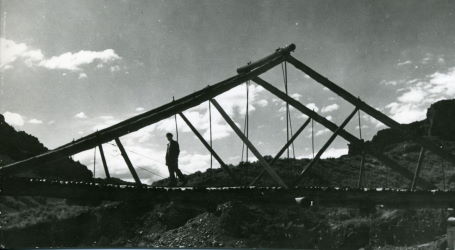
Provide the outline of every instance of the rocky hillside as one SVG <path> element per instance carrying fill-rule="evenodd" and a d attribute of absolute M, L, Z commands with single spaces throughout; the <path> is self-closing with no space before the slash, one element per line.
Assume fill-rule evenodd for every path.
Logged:
<path fill-rule="evenodd" d="M 11 126 L 4 121 L 3 116 L 0 115 L 0 166 L 13 162 L 25 159 L 49 151 L 37 138 L 22 131 L 17 131 Z M 71 179 L 92 179 L 92 172 L 87 169 L 87 167 L 68 158 L 64 158 L 50 163 L 40 165 L 36 165 L 15 172 L 14 175 L 20 176 L 35 177 L 60 178 Z"/>
<path fill-rule="evenodd" d="M 441 100 L 431 105 L 427 110 L 426 119 L 408 124 L 404 124 L 403 127 L 415 135 L 428 137 L 437 141 L 455 141 L 455 99 L 449 100 Z M 408 138 L 395 129 L 382 129 L 373 137 L 371 141 L 367 141 L 366 144 L 375 148 L 381 151 L 392 145 L 409 140 Z M 349 150 L 349 154 L 356 154 L 360 153 L 360 149 L 350 145 Z"/>

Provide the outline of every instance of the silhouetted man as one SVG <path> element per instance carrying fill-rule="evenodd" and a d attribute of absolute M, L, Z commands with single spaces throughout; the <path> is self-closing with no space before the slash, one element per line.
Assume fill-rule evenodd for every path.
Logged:
<path fill-rule="evenodd" d="M 187 181 L 185 177 L 179 169 L 178 166 L 178 157 L 180 152 L 179 148 L 179 144 L 174 139 L 173 141 L 173 136 L 170 132 L 166 134 L 167 140 L 170 142 L 167 144 L 166 159 L 166 164 L 168 167 L 169 172 L 170 176 L 170 183 L 171 187 L 176 185 L 176 180 L 175 173 L 178 176 L 180 181 L 182 181 L 182 185 L 185 185 Z"/>

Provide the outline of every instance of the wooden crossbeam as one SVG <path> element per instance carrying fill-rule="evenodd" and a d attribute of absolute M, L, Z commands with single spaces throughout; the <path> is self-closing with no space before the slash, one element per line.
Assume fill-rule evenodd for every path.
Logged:
<path fill-rule="evenodd" d="M 154 109 L 123 121 L 119 123 L 81 138 L 77 140 L 36 156 L 4 166 L 0 170 L 7 172 L 15 168 L 25 166 L 37 165 L 73 155 L 80 152 L 93 148 L 102 143 L 108 142 L 116 138 L 133 132 L 152 124 L 167 118 L 177 113 L 198 105 L 247 81 L 269 70 L 284 61 L 284 57 L 290 53 L 295 47 L 289 46 L 275 52 L 269 61 L 262 63 L 257 67 L 248 72 L 237 75 L 191 94 Z"/>
<path fill-rule="evenodd" d="M 140 185 L 142 184 L 127 154 L 119 138 L 115 138 L 115 141 L 121 153 L 121 154 L 125 161 L 136 183 L 136 184 Z"/>
<path fill-rule="evenodd" d="M 254 146 L 242 132 L 215 99 L 211 99 L 210 101 L 215 107 L 228 124 L 240 138 L 250 150 L 256 157 L 259 161 L 261 164 L 270 175 L 279 185 L 285 188 L 288 188 L 286 184 L 284 182 L 271 167 L 268 163 Z"/>
<path fill-rule="evenodd" d="M 344 128 L 356 113 L 358 110 L 358 108 L 355 108 L 354 110 L 343 122 L 334 132 L 331 136 L 321 148 L 313 159 L 307 164 L 293 183 L 294 186 L 298 184 L 300 182 L 304 175 L 306 173 L 314 166 L 318 163 L 322 155 L 328 148 L 335 139 L 339 134 L 341 130 L 344 130 Z"/>
<path fill-rule="evenodd" d="M 111 178 L 110 175 L 107 164 L 104 153 L 104 151 L 101 143 L 98 147 L 99 147 L 99 149 L 103 165 L 105 173 L 107 179 L 110 179 Z"/>
<path fill-rule="evenodd" d="M 455 156 L 447 151 L 442 149 L 437 145 L 431 141 L 425 138 L 412 134 L 409 130 L 404 129 L 402 125 L 388 116 L 364 102 L 336 84 L 325 77 L 321 75 L 314 70 L 295 58 L 290 55 L 288 55 L 286 61 L 292 64 L 297 68 L 321 84 L 335 93 L 361 110 L 388 126 L 399 131 L 408 137 L 412 139 L 418 143 L 422 146 L 445 159 L 455 164 Z"/>
<path fill-rule="evenodd" d="M 308 118 L 302 125 L 295 133 L 290 139 L 280 150 L 275 156 L 269 163 L 269 165 L 273 165 L 282 155 L 286 150 L 294 141 L 311 121 L 311 118 Z M 265 168 L 249 185 L 249 186 L 253 186 L 262 178 L 266 171 Z"/>
<path fill-rule="evenodd" d="M 198 131 L 187 118 L 184 114 L 180 112 L 179 114 L 184 121 L 196 136 L 202 143 L 211 153 L 214 158 L 218 161 L 223 170 L 227 172 L 229 176 L 233 179 L 235 183 L 239 184 L 240 183 L 233 173 L 232 172 L 227 166 L 218 154 L 213 149 L 209 144 Z"/>
<path fill-rule="evenodd" d="M 321 116 L 317 113 L 308 108 L 304 105 L 298 101 L 288 96 L 283 92 L 269 83 L 258 77 L 252 78 L 252 80 L 263 87 L 267 90 L 275 95 L 284 101 L 287 101 L 292 106 L 301 112 L 312 118 L 314 120 L 333 132 L 337 130 L 338 126 L 332 122 Z M 389 167 L 402 175 L 407 179 L 412 180 L 413 176 L 411 172 L 394 161 L 382 153 L 369 147 L 365 149 L 368 153 L 372 155 Z M 359 144 L 363 142 L 355 136 L 343 129 L 339 133 L 339 135 L 348 141 L 353 144 Z M 419 184 L 427 188 L 437 188 L 433 184 L 419 177 Z"/>

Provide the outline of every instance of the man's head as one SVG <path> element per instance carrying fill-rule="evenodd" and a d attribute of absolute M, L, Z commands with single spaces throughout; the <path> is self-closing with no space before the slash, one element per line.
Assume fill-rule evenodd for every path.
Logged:
<path fill-rule="evenodd" d="M 168 140 L 169 141 L 171 141 L 173 137 L 173 134 L 172 133 L 168 133 L 167 132 L 166 137 Z"/>

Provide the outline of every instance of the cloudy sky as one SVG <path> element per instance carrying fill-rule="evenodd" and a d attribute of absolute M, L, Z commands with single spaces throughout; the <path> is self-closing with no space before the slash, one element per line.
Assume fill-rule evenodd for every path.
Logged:
<path fill-rule="evenodd" d="M 269 54 L 279 47 L 295 42 L 297 48 L 293 55 L 341 86 L 400 122 L 406 123 L 425 118 L 427 106 L 439 99 L 452 98 L 455 93 L 455 4 L 451 1 L 234 1 L 197 0 L 179 1 L 104 1 L 100 0 L 74 1 L 24 1 L 0 0 L 1 20 L 0 111 L 13 126 L 36 136 L 50 149 L 170 101 L 173 97 L 178 98 L 234 75 L 236 68 Z M 263 155 L 274 155 L 285 142 L 284 103 L 253 83 L 250 87 L 250 137 Z M 168 175 L 164 164 L 165 132 L 174 132 L 174 120 L 168 119 L 121 138 L 140 176 L 149 182 Z M 292 96 L 339 125 L 352 110 L 352 106 L 296 70 L 288 66 L 289 91 Z M 207 169 L 210 155 L 179 119 L 179 141 L 182 149 L 180 164 L 185 173 Z M 214 149 L 229 163 L 237 163 L 241 156 L 241 142 L 213 109 Z M 243 127 L 246 85 L 242 85 L 216 98 L 239 125 Z M 104 146 L 113 176 L 132 179 L 116 147 L 108 143 Z M 208 136 L 208 103 L 185 112 L 204 136 Z M 311 156 L 311 129 L 307 128 L 295 145 L 297 158 Z M 362 133 L 368 139 L 384 126 L 362 113 Z M 277 67 L 263 76 L 280 89 L 284 89 L 281 68 Z M 337 139 L 324 157 L 336 156 L 347 152 L 346 141 Z M 321 126 L 314 124 L 316 151 L 331 134 Z M 92 169 L 94 151 L 90 150 L 74 156 Z M 291 109 L 293 128 L 297 129 L 307 118 Z M 358 129 L 356 121 L 352 121 L 346 129 L 357 135 Z M 103 177 L 98 154 L 96 176 Z"/>

